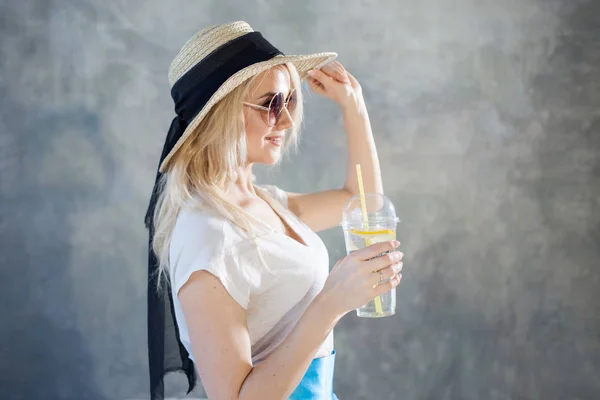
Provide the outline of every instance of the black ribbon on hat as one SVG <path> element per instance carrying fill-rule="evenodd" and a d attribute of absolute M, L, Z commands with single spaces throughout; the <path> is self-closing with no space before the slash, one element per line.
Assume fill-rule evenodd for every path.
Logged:
<path fill-rule="evenodd" d="M 171 95 L 174 101 L 176 115 L 171 124 L 163 147 L 149 204 L 145 217 L 145 224 L 149 231 L 148 254 L 148 313 L 147 317 L 148 327 L 148 352 L 151 400 L 164 400 L 164 375 L 172 371 L 184 371 L 189 384 L 188 395 L 196 385 L 196 374 L 194 365 L 181 341 L 174 310 L 172 293 L 166 285 L 157 281 L 158 261 L 152 247 L 154 232 L 153 216 L 160 191 L 159 183 L 162 176 L 160 166 L 182 136 L 188 126 L 204 107 L 215 92 L 235 73 L 253 64 L 271 59 L 277 55 L 283 54 L 273 46 L 258 32 L 251 32 L 230 41 L 218 48 L 189 70 L 176 82 L 171 91 Z"/>

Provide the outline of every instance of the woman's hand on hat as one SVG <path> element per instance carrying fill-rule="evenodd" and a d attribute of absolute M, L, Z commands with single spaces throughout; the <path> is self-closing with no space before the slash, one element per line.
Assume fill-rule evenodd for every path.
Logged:
<path fill-rule="evenodd" d="M 320 69 L 314 69 L 308 72 L 308 80 L 310 88 L 317 93 L 336 102 L 344 110 L 356 109 L 356 106 L 363 106 L 362 88 L 358 82 L 343 66 L 339 61 L 332 61 Z"/>
<path fill-rule="evenodd" d="M 323 66 L 320 70 L 330 77 L 336 80 L 341 83 L 351 84 L 347 71 L 339 61 L 335 60 Z"/>

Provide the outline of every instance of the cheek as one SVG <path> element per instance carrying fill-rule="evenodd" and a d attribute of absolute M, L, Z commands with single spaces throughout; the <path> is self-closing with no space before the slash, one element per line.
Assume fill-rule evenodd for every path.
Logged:
<path fill-rule="evenodd" d="M 249 112 L 245 114 L 245 127 L 247 139 L 250 142 L 256 142 L 262 140 L 263 137 L 267 135 L 270 129 L 262 120 L 258 112 Z"/>

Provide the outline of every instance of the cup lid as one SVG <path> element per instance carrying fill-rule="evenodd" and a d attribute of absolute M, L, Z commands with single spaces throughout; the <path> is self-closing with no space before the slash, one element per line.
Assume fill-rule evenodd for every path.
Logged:
<path fill-rule="evenodd" d="M 391 226 L 395 227 L 399 221 L 393 203 L 387 197 L 382 194 L 376 193 L 365 193 L 365 202 L 369 226 Z M 344 208 L 342 218 L 342 227 L 350 229 L 364 226 L 363 214 L 360 195 L 355 195 L 347 202 Z"/>

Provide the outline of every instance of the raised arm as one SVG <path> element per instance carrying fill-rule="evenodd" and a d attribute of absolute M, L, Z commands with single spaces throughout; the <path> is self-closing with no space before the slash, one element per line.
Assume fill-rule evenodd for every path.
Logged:
<path fill-rule="evenodd" d="M 361 165 L 364 188 L 366 192 L 372 192 L 383 193 L 383 187 L 379 161 L 366 106 L 362 94 L 362 90 L 358 81 L 339 64 L 339 63 L 311 72 L 310 85 L 313 90 L 333 100 L 341 107 L 347 138 L 348 153 L 346 171 L 346 179 L 344 185 L 341 189 L 310 193 L 288 193 L 289 208 L 298 215 L 300 219 L 315 231 L 321 231 L 338 225 L 341 221 L 342 210 L 349 198 L 359 192 L 355 164 Z M 347 74 L 347 81 L 344 81 L 344 74 Z"/>

